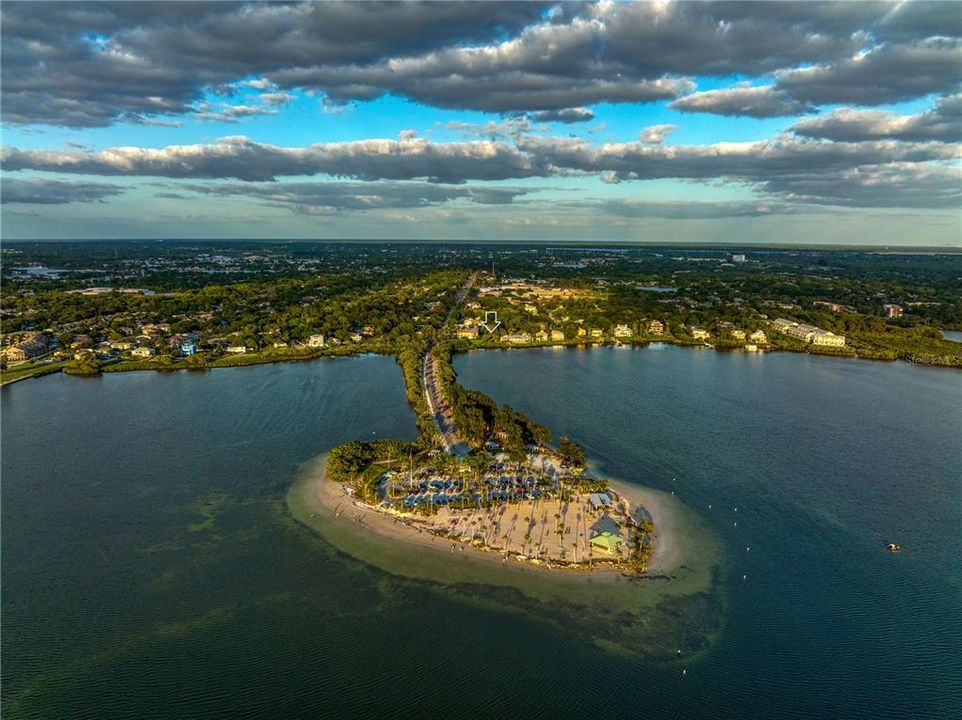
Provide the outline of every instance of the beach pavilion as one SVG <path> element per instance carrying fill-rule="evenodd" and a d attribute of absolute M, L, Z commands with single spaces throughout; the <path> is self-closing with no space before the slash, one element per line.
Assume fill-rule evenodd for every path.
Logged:
<path fill-rule="evenodd" d="M 621 537 L 607 532 L 603 532 L 591 538 L 590 542 L 592 546 L 603 550 L 611 554 L 618 552 L 620 546 L 623 542 Z"/>

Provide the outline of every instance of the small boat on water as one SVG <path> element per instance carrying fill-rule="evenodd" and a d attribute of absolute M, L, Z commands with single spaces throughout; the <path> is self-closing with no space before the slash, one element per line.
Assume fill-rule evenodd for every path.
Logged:
<path fill-rule="evenodd" d="M 886 544 L 886 548 L 889 552 L 897 554 L 901 552 L 901 546 L 897 544 L 893 543 Z"/>

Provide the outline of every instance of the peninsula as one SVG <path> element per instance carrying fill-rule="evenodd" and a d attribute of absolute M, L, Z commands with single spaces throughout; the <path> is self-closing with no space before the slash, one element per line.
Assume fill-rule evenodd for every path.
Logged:
<path fill-rule="evenodd" d="M 377 440 L 368 442 L 350 441 L 333 448 L 327 457 L 325 471 L 318 478 L 318 497 L 335 518 L 370 527 L 371 532 L 419 545 L 441 541 L 450 544 L 450 552 L 487 553 L 547 570 L 644 574 L 649 568 L 656 536 L 652 513 L 628 487 L 616 487 L 587 469 L 583 448 L 563 436 L 555 448 L 549 445 L 551 431 L 519 412 L 458 384 L 451 363 L 450 320 L 479 276 L 473 272 L 457 292 L 439 334 L 440 342 L 424 346 L 419 389 L 409 388 L 409 395 L 423 395 L 412 405 L 430 418 L 417 441 Z"/>

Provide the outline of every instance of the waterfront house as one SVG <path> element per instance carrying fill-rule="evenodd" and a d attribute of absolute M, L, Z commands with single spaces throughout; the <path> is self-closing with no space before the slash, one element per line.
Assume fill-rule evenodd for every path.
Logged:
<path fill-rule="evenodd" d="M 785 334 L 789 329 L 798 324 L 798 323 L 782 318 L 777 318 L 771 322 L 770 325 L 774 331 Z"/>
<path fill-rule="evenodd" d="M 614 336 L 617 338 L 632 338 L 632 331 L 627 325 L 623 324 L 617 324 L 614 329 Z"/>
<path fill-rule="evenodd" d="M 594 328 L 589 331 L 590 338 L 599 339 L 603 337 L 603 330 L 596 328 Z"/>
<path fill-rule="evenodd" d="M 693 339 L 706 339 L 710 338 L 710 333 L 706 330 L 700 327 L 692 326 L 690 329 L 690 333 Z"/>
<path fill-rule="evenodd" d="M 814 336 L 819 331 L 816 327 L 811 325 L 795 323 L 795 324 L 785 330 L 785 334 L 805 342 L 811 342 Z"/>
<path fill-rule="evenodd" d="M 562 342 L 566 339 L 564 333 L 560 330 L 552 330 L 550 334 L 550 338 L 552 342 Z"/>
<path fill-rule="evenodd" d="M 831 332 L 817 329 L 811 340 L 812 345 L 836 347 L 843 347 L 845 344 L 845 337 L 837 335 Z"/>
<path fill-rule="evenodd" d="M 352 332 L 349 337 L 351 341 L 355 343 L 359 343 L 363 341 L 363 337 L 361 333 L 357 332 Z"/>
<path fill-rule="evenodd" d="M 9 362 L 21 362 L 27 359 L 26 353 L 20 346 L 11 346 L 3 350 L 3 357 Z"/>
<path fill-rule="evenodd" d="M 530 334 L 526 333 L 522 333 L 518 334 L 509 334 L 504 337 L 504 341 L 510 344 L 525 344 L 531 342 L 532 338 Z"/>
<path fill-rule="evenodd" d="M 583 327 L 579 327 L 577 331 L 577 336 L 580 338 L 586 337 L 587 333 L 586 329 Z"/>
<path fill-rule="evenodd" d="M 461 339 L 478 339 L 480 332 L 480 328 L 476 326 L 461 325 L 457 330 L 456 336 Z"/>
<path fill-rule="evenodd" d="M 196 341 L 190 338 L 186 338 L 181 342 L 179 347 L 181 355 L 186 356 L 190 356 L 197 353 L 197 346 Z"/>
<path fill-rule="evenodd" d="M 745 340 L 746 336 L 746 331 L 739 329 L 733 329 L 730 333 L 733 339 L 741 341 Z"/>
<path fill-rule="evenodd" d="M 308 347 L 313 348 L 321 348 L 325 346 L 325 338 L 323 334 L 313 334 L 309 336 L 307 343 Z"/>
<path fill-rule="evenodd" d="M 18 362 L 38 357 L 45 354 L 50 350 L 45 336 L 39 333 L 33 333 L 28 335 L 29 339 L 7 348 L 4 351 L 4 357 L 9 362 Z"/>
<path fill-rule="evenodd" d="M 649 322 L 647 328 L 648 333 L 652 335 L 661 335 L 664 333 L 665 327 L 663 323 L 660 320 L 654 319 Z"/>
<path fill-rule="evenodd" d="M 749 338 L 753 343 L 760 344 L 767 344 L 768 342 L 766 334 L 760 329 L 752 333 Z"/>
<path fill-rule="evenodd" d="M 548 333 L 542 329 L 537 332 L 534 337 L 537 342 L 547 342 L 549 338 Z"/>
<path fill-rule="evenodd" d="M 139 358 L 147 358 L 151 357 L 154 353 L 153 349 L 146 347 L 142 346 L 134 348 L 131 352 L 132 356 Z"/>
<path fill-rule="evenodd" d="M 243 345 L 231 345 L 226 347 L 226 352 L 232 354 L 244 354 L 248 352 L 247 346 Z"/>

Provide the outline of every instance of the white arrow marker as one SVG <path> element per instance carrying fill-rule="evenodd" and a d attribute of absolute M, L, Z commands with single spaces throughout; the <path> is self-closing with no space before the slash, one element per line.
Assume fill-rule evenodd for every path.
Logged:
<path fill-rule="evenodd" d="M 493 333 L 501 324 L 497 317 L 497 311 L 485 311 L 485 321 L 481 324 L 489 333 Z M 490 327 L 490 323 L 494 323 L 493 327 Z"/>

